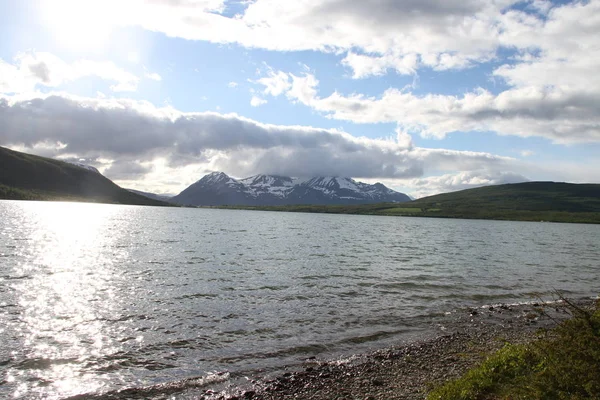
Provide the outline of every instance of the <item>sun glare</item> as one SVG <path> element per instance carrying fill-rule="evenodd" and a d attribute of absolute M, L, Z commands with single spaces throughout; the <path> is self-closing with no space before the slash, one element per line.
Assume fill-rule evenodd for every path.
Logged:
<path fill-rule="evenodd" d="M 40 16 L 44 24 L 49 28 L 54 39 L 58 44 L 73 50 L 98 50 L 103 48 L 107 43 L 112 31 L 111 15 L 114 10 L 109 5 L 113 2 L 96 2 L 76 0 L 62 0 L 52 1 L 48 0 L 41 3 Z"/>
<path fill-rule="evenodd" d="M 110 234 L 115 218 L 124 208 L 108 205 L 77 203 L 23 202 L 20 206 L 24 209 L 29 220 L 25 225 L 32 228 L 29 238 L 33 249 L 32 258 L 21 266 L 21 275 L 29 274 L 32 278 L 19 286 L 19 303 L 23 310 L 19 329 L 24 341 L 24 347 L 35 359 L 56 360 L 79 360 L 65 363 L 51 361 L 51 367 L 36 372 L 38 377 L 51 384 L 52 389 L 67 396 L 97 390 L 102 386 L 102 381 L 81 367 L 86 359 L 117 351 L 108 327 L 102 321 L 101 315 L 115 307 L 112 266 L 115 261 L 107 256 L 103 250 L 111 246 L 114 236 Z M 25 383 L 13 393 L 15 397 L 30 395 L 39 390 L 41 394 L 47 389 Z"/>

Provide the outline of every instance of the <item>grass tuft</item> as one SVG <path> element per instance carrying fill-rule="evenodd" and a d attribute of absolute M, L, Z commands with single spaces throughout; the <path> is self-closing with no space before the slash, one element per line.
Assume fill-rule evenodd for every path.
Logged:
<path fill-rule="evenodd" d="M 455 400 L 506 399 L 555 399 L 559 400 L 600 399 L 600 303 L 597 302 L 594 310 L 586 310 L 565 299 L 566 304 L 573 316 L 570 320 L 564 322 L 541 339 L 525 345 L 515 345 L 509 344 L 489 357 L 478 366 L 470 370 L 461 378 L 451 381 L 432 391 L 428 396 L 428 400 L 448 399 Z"/>

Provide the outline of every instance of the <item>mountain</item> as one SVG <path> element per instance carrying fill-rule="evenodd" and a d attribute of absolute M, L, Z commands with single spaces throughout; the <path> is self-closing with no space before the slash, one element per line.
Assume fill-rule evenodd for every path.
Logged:
<path fill-rule="evenodd" d="M 522 183 L 489 186 L 435 195 L 404 203 L 386 203 L 351 205 L 293 205 L 248 207 L 254 209 L 278 211 L 302 212 L 356 214 L 369 215 L 404 216 L 506 220 L 564 222 L 591 223 L 600 223 L 600 184 L 579 184 L 548 182 L 526 182 Z"/>
<path fill-rule="evenodd" d="M 356 181 L 350 178 L 342 177 L 316 177 L 305 180 L 297 178 L 273 175 L 258 175 L 239 180 L 230 177 L 222 172 L 215 172 L 205 176 L 171 199 L 174 203 L 188 205 L 213 205 L 270 206 L 304 204 L 329 205 L 334 204 L 362 204 L 382 202 L 402 202 L 411 200 L 406 195 L 392 190 L 379 183 L 372 185 Z"/>
<path fill-rule="evenodd" d="M 67 200 L 140 205 L 168 205 L 167 203 L 147 198 L 123 189 L 102 175 L 93 167 L 81 166 L 61 161 L 18 152 L 0 146 L 0 199 L 55 200 Z"/>

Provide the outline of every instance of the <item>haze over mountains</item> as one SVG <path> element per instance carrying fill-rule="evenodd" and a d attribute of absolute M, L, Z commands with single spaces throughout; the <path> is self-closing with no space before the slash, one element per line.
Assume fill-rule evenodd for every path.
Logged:
<path fill-rule="evenodd" d="M 316 177 L 304 179 L 273 175 L 258 175 L 243 179 L 237 180 L 222 172 L 214 172 L 205 176 L 169 200 L 175 203 L 185 205 L 232 205 L 263 206 L 309 204 L 323 205 L 346 204 L 363 204 L 383 202 L 405 202 L 411 200 L 407 195 L 390 189 L 380 183 L 372 185 L 356 181 L 347 177 Z"/>

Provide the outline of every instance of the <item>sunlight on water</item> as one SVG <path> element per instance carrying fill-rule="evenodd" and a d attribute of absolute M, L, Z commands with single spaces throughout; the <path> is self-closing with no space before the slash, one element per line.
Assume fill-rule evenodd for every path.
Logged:
<path fill-rule="evenodd" d="M 18 381 L 33 382 L 36 388 L 22 382 L 12 395 L 19 397 L 25 396 L 32 391 L 40 393 L 47 383 L 54 387 L 49 391 L 65 394 L 94 391 L 103 385 L 97 378 L 89 379 L 81 369 L 87 358 L 113 352 L 117 349 L 104 325 L 102 315 L 111 315 L 115 294 L 111 283 L 113 263 L 119 259 L 107 257 L 99 250 L 109 245 L 114 238 L 109 223 L 123 208 L 88 204 L 59 203 L 55 204 L 21 203 L 23 213 L 19 225 L 29 227 L 28 247 L 28 260 L 15 267 L 14 275 L 31 277 L 17 285 L 17 301 L 22 310 L 19 335 L 22 339 L 22 349 L 12 351 L 15 358 L 19 352 L 25 352 L 28 364 L 7 376 L 8 383 L 18 378 L 14 374 L 33 374 L 32 379 Z"/>

